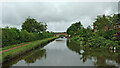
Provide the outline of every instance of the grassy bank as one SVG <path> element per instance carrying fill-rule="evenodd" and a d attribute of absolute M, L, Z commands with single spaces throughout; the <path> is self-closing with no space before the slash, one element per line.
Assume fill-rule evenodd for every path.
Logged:
<path fill-rule="evenodd" d="M 11 59 L 15 57 L 19 57 L 20 55 L 25 53 L 33 49 L 35 49 L 35 48 L 45 44 L 48 43 L 58 37 L 50 37 L 52 38 L 42 39 L 44 40 L 39 40 L 31 42 L 25 43 L 20 44 L 7 47 L 3 48 L 3 50 L 9 49 L 9 48 L 22 45 L 25 44 L 30 44 L 28 45 L 23 46 L 19 48 L 18 48 L 5 52 L 2 53 L 2 57 L 0 57 L 2 59 L 0 61 L 3 62 Z"/>

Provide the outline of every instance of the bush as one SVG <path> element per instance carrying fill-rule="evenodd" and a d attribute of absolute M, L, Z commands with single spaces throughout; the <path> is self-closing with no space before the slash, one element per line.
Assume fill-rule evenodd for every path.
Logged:
<path fill-rule="evenodd" d="M 20 32 L 20 41 L 23 42 L 29 42 L 29 33 L 25 30 L 24 30 Z"/>
<path fill-rule="evenodd" d="M 2 45 L 5 46 L 12 45 L 13 44 L 20 43 L 20 40 L 18 40 L 19 36 L 19 34 L 16 30 L 12 29 L 9 29 L 5 28 L 7 29 L 2 29 Z"/>
<path fill-rule="evenodd" d="M 97 34 L 107 39 L 113 39 L 111 38 L 115 35 L 114 34 L 118 32 L 118 30 L 106 30 L 108 31 L 104 31 L 100 32 L 102 31 L 97 32 Z"/>
<path fill-rule="evenodd" d="M 90 47 L 97 48 L 104 48 L 102 47 L 106 48 L 110 48 L 108 47 L 113 46 L 118 47 L 120 43 L 118 40 L 117 41 L 115 37 L 114 39 L 114 33 L 116 33 L 116 30 L 110 30 L 102 32 L 91 32 L 86 30 L 84 31 L 82 31 L 82 30 L 78 32 L 78 36 L 75 36 L 70 39 L 75 40 L 79 42 L 81 46 L 82 45 L 86 45 L 85 44 Z"/>
<path fill-rule="evenodd" d="M 55 35 L 52 33 L 42 33 L 42 35 L 43 37 L 41 38 L 46 38 L 53 37 Z"/>
<path fill-rule="evenodd" d="M 111 40 L 105 39 L 105 38 L 100 36 L 98 37 L 99 36 L 95 36 L 90 38 L 89 38 L 88 42 L 86 44 L 90 47 L 104 47 L 109 48 L 111 46 L 117 46 L 119 45 L 115 42 Z"/>
<path fill-rule="evenodd" d="M 53 37 L 55 35 L 52 33 L 46 33 L 48 32 L 41 33 L 37 33 L 33 32 L 35 33 L 30 33 L 25 30 L 23 30 L 21 31 L 15 28 L 3 28 L 2 31 L 2 47 L 4 47 L 10 45 L 16 44 L 24 42 L 28 42 L 42 39 L 47 38 Z"/>

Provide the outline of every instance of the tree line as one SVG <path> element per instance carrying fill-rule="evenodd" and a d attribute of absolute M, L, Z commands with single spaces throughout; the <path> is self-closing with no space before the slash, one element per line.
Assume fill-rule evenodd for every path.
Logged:
<path fill-rule="evenodd" d="M 72 38 L 70 38 L 77 41 L 81 44 L 80 45 L 86 46 L 93 47 L 97 48 L 96 47 L 104 48 L 115 47 L 119 47 L 120 49 L 120 43 L 119 39 L 120 41 L 120 35 L 119 37 L 117 36 L 116 35 L 116 34 L 118 31 L 116 24 L 117 21 L 118 23 L 119 16 L 118 18 L 118 14 L 115 14 L 111 15 L 107 15 L 109 16 L 105 15 L 97 16 L 97 18 L 96 18 L 94 23 L 93 21 L 93 29 L 89 26 L 86 28 L 84 28 L 82 24 L 80 23 L 82 22 L 78 22 L 74 23 L 68 28 L 66 32 L 70 35 L 71 35 Z"/>
<path fill-rule="evenodd" d="M 38 22 L 36 19 L 28 17 L 28 19 L 27 17 L 25 21 L 22 25 L 22 29 L 20 31 L 20 29 L 8 27 L 2 28 L 2 47 L 9 46 L 9 45 L 18 44 L 24 42 L 28 42 L 42 39 L 51 37 L 55 36 L 53 35 L 55 34 L 45 30 L 47 30 L 47 24 L 46 24 L 43 22 Z"/>

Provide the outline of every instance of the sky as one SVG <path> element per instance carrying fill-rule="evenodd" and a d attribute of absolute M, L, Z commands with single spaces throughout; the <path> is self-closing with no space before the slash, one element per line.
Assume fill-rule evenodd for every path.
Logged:
<path fill-rule="evenodd" d="M 82 25 L 86 28 L 88 25 L 92 26 L 93 22 L 94 22 L 96 17 L 99 15 L 104 15 L 102 14 L 108 15 L 116 13 L 118 13 L 118 2 L 3 2 L 2 5 L 2 25 L 1 27 L 9 26 L 11 27 L 15 27 L 19 29 L 21 29 L 21 26 L 22 24 L 29 15 L 31 18 L 35 18 L 38 22 L 46 22 L 48 29 L 47 29 L 48 31 L 61 32 L 65 32 L 70 25 L 76 22 L 81 21 Z"/>

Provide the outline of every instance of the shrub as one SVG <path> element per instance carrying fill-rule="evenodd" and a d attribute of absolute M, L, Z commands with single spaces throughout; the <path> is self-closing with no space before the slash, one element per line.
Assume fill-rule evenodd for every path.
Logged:
<path fill-rule="evenodd" d="M 101 31 L 97 32 L 97 34 L 107 39 L 112 39 L 113 36 L 115 36 L 113 35 L 119 31 L 115 30 L 108 30 L 106 31 Z"/>
<path fill-rule="evenodd" d="M 30 33 L 25 30 L 23 30 L 21 31 L 15 28 L 3 28 L 2 31 L 2 47 L 8 46 L 9 45 L 16 44 L 24 42 L 28 42 L 42 39 L 47 38 L 53 37 L 55 35 L 52 33 L 46 33 L 48 32 L 42 33 L 37 33 L 33 32 L 35 33 Z"/>
<path fill-rule="evenodd" d="M 100 36 L 98 37 L 99 36 L 95 36 L 90 38 L 89 38 L 88 42 L 86 44 L 90 47 L 104 47 L 109 48 L 111 46 L 117 46 L 119 45 L 115 42 L 111 40 L 105 39 L 105 38 Z"/>
<path fill-rule="evenodd" d="M 19 36 L 19 34 L 16 30 L 12 29 L 9 29 L 5 28 L 7 29 L 2 29 L 2 45 L 5 46 L 12 45 L 13 44 L 20 43 L 20 40 L 18 40 Z"/>

